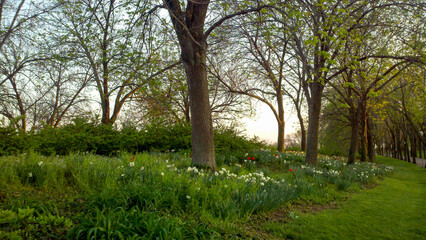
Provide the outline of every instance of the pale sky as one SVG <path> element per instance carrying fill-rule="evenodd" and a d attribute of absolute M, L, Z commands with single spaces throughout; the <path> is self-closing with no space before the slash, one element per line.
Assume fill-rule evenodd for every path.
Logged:
<path fill-rule="evenodd" d="M 259 103 L 257 106 L 257 112 L 256 116 L 251 119 L 247 118 L 242 119 L 242 122 L 246 125 L 245 129 L 248 136 L 253 137 L 254 135 L 259 136 L 260 140 L 264 140 L 268 143 L 277 143 L 277 137 L 278 127 L 277 122 L 273 113 L 267 105 Z M 295 112 L 285 111 L 285 123 L 286 121 L 285 130 L 285 135 L 290 134 L 297 131 L 298 121 L 297 116 Z"/>

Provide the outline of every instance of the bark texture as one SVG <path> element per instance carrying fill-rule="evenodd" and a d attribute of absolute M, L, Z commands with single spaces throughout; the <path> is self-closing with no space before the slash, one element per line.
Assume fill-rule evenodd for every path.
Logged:
<path fill-rule="evenodd" d="M 209 2 L 208 0 L 188 1 L 185 12 L 181 8 L 179 0 L 164 0 L 164 3 L 169 12 L 181 49 L 181 58 L 186 72 L 189 95 L 192 131 L 192 163 L 196 165 L 208 167 L 215 171 L 216 166 L 215 162 L 214 141 L 213 128 L 209 100 L 206 63 L 207 42 L 203 29 Z"/>

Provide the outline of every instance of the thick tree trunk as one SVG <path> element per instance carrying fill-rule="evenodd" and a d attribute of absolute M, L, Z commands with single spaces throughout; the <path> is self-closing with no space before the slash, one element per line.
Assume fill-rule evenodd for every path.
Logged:
<path fill-rule="evenodd" d="M 358 111 L 355 109 L 351 109 L 351 122 L 350 120 L 351 128 L 351 139 L 349 152 L 348 159 L 348 164 L 353 164 L 355 161 L 357 148 L 359 131 L 358 127 L 359 125 L 359 120 Z"/>
<path fill-rule="evenodd" d="M 210 167 L 214 172 L 216 168 L 214 146 L 214 137 L 209 98 L 206 63 L 206 54 L 207 44 L 205 41 L 202 48 L 194 43 L 192 44 L 184 44 L 182 47 L 182 58 L 186 72 L 189 95 L 192 131 L 192 163 L 196 165 Z"/>
<path fill-rule="evenodd" d="M 102 124 L 106 124 L 104 125 L 110 124 L 110 104 L 109 97 L 105 97 L 107 96 L 103 97 L 101 104 L 102 104 L 102 118 L 101 120 Z M 102 99 L 102 96 L 101 97 Z"/>
<path fill-rule="evenodd" d="M 317 85 L 312 88 L 311 94 L 312 92 L 311 98 L 309 103 L 309 122 L 307 139 L 306 156 L 306 163 L 314 166 L 318 166 L 318 148 L 319 130 L 319 126 L 321 110 L 321 103 L 323 86 L 318 82 L 314 82 L 310 84 Z"/>
<path fill-rule="evenodd" d="M 370 117 L 367 117 L 367 140 L 368 146 L 367 144 L 368 155 L 368 159 L 370 162 L 374 162 L 375 158 L 375 144 L 373 140 L 373 126 L 372 121 Z"/>
<path fill-rule="evenodd" d="M 282 91 L 278 91 L 277 94 L 277 99 L 278 111 L 279 119 L 277 119 L 278 127 L 278 138 L 277 143 L 278 141 L 278 145 L 277 147 L 279 152 L 284 152 L 285 146 L 285 126 L 284 111 L 283 102 Z"/>

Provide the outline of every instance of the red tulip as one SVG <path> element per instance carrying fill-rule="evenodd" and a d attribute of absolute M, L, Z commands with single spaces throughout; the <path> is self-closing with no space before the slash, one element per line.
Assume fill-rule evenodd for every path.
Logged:
<path fill-rule="evenodd" d="M 251 160 L 251 157 L 248 157 L 248 160 Z"/>
<path fill-rule="evenodd" d="M 293 171 L 290 167 L 289 171 L 292 172 Z"/>
<path fill-rule="evenodd" d="M 255 159 L 253 156 L 252 160 L 254 161 Z"/>

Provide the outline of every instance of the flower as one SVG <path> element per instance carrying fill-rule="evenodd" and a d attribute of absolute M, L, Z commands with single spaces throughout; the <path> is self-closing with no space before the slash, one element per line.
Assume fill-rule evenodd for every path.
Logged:
<path fill-rule="evenodd" d="M 40 167 L 43 163 L 43 161 L 40 161 L 38 164 Z"/>
<path fill-rule="evenodd" d="M 292 172 L 294 170 L 290 168 L 289 171 Z"/>
<path fill-rule="evenodd" d="M 255 159 L 253 156 L 252 158 L 253 162 Z"/>
<path fill-rule="evenodd" d="M 191 196 L 187 195 L 186 197 L 187 199 L 191 199 Z"/>
<path fill-rule="evenodd" d="M 142 172 L 144 169 L 143 165 L 140 169 Z"/>
<path fill-rule="evenodd" d="M 134 167 L 135 165 L 135 164 L 132 160 L 129 164 L 130 167 Z"/>
<path fill-rule="evenodd" d="M 262 182 L 259 183 L 261 184 L 259 185 L 264 186 L 264 183 Z"/>
<path fill-rule="evenodd" d="M 126 174 L 121 174 L 121 177 L 124 177 L 125 175 Z"/>
<path fill-rule="evenodd" d="M 30 171 L 30 173 L 28 173 L 28 175 L 30 178 L 34 176 L 33 175 Z"/>
<path fill-rule="evenodd" d="M 133 162 L 135 157 L 134 155 L 130 160 L 130 162 Z"/>
<path fill-rule="evenodd" d="M 248 157 L 248 160 L 251 160 L 251 157 Z"/>
<path fill-rule="evenodd" d="M 164 176 L 164 173 L 163 172 L 159 173 L 162 175 L 160 176 Z"/>

